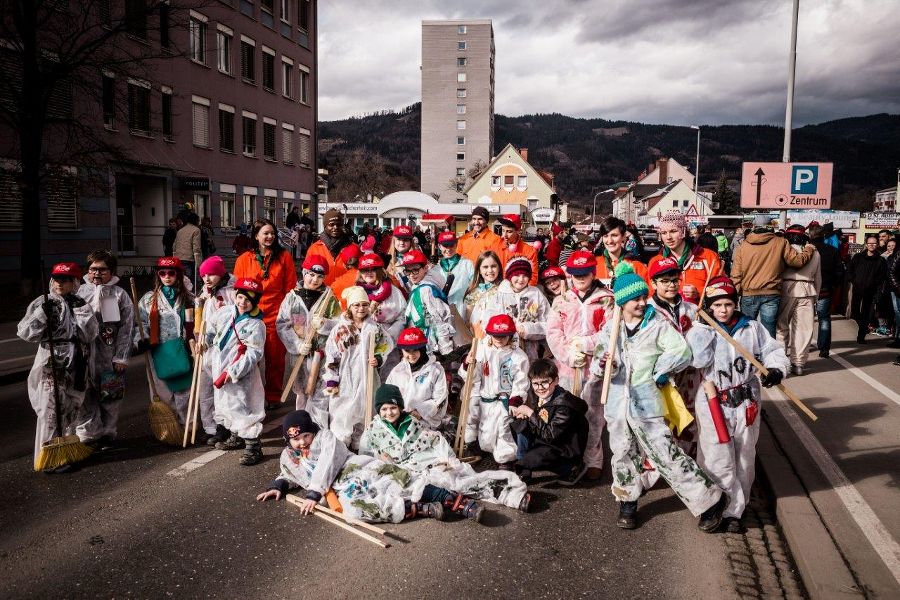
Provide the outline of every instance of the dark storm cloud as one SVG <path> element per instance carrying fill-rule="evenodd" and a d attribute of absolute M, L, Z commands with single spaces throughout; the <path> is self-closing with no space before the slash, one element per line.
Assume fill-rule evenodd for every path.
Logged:
<path fill-rule="evenodd" d="M 420 98 L 421 21 L 427 19 L 492 18 L 496 45 L 496 109 L 499 114 L 514 115 L 542 112 L 672 124 L 781 123 L 784 115 L 790 22 L 790 0 L 572 0 L 556 2 L 498 0 L 493 2 L 408 0 L 364 2 L 337 1 L 320 4 L 320 119 L 330 119 L 408 105 Z M 801 3 L 795 107 L 795 125 L 875 112 L 900 112 L 900 44 L 895 43 L 900 24 L 895 2 L 887 0 L 827 0 Z"/>

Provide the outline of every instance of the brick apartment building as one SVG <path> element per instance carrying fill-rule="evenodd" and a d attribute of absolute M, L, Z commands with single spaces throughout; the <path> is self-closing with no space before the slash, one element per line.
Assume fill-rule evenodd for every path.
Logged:
<path fill-rule="evenodd" d="M 47 263 L 65 259 L 82 262 L 86 253 L 95 248 L 110 248 L 122 255 L 124 264 L 149 264 L 163 252 L 162 235 L 168 220 L 187 202 L 192 202 L 198 215 L 211 218 L 219 253 L 229 255 L 231 239 L 239 225 L 263 215 L 281 225 L 291 206 L 298 205 L 315 214 L 317 89 L 316 0 L 198 0 L 194 9 L 178 14 L 160 13 L 151 27 L 137 23 L 130 35 L 130 43 L 173 49 L 173 57 L 156 59 L 139 77 L 111 66 L 97 71 L 103 94 L 89 100 L 95 104 L 96 129 L 127 151 L 128 159 L 101 167 L 105 185 L 96 185 L 96 165 L 87 170 L 74 163 L 63 168 L 65 176 L 52 179 L 43 189 L 41 201 L 42 254 Z M 17 157 L 4 152 L 0 168 L 0 191 L 5 209 L 0 211 L 0 281 L 18 277 L 23 203 L 16 179 Z M 99 3 L 108 7 L 99 18 L 128 19 L 127 8 L 142 0 Z M 0 45 L 3 72 L 12 70 Z M 71 100 L 75 106 L 85 102 L 76 89 Z"/>

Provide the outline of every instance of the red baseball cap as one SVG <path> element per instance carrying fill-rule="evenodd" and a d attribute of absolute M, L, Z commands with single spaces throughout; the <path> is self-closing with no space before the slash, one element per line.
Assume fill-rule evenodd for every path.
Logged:
<path fill-rule="evenodd" d="M 521 230 L 522 225 L 521 216 L 514 214 L 504 214 L 499 217 L 498 220 L 501 224 L 506 226 L 511 227 L 517 230 Z"/>
<path fill-rule="evenodd" d="M 456 245 L 458 241 L 456 234 L 451 231 L 443 231 L 438 236 L 438 244 L 445 246 L 449 246 Z"/>
<path fill-rule="evenodd" d="M 258 294 L 262 292 L 262 285 L 261 281 L 255 278 L 240 278 L 235 282 L 234 289 L 236 290 L 252 292 Z"/>
<path fill-rule="evenodd" d="M 302 269 L 311 271 L 320 275 L 327 275 L 329 271 L 329 267 L 325 258 L 319 255 L 307 255 L 302 265 Z"/>
<path fill-rule="evenodd" d="M 508 314 L 501 314 L 490 317 L 485 330 L 489 335 L 498 336 L 510 336 L 516 334 L 516 328 L 515 321 Z"/>
<path fill-rule="evenodd" d="M 375 253 L 370 253 L 363 255 L 359 262 L 358 270 L 373 270 L 377 268 L 384 268 L 384 263 L 381 257 Z"/>
<path fill-rule="evenodd" d="M 408 239 L 413 237 L 413 232 L 412 228 L 408 225 L 399 225 L 394 227 L 393 232 L 393 236 L 397 238 L 404 239 Z"/>
<path fill-rule="evenodd" d="M 415 350 L 424 348 L 427 344 L 427 339 L 423 331 L 415 327 L 410 327 L 401 331 L 397 342 L 397 346 L 409 350 Z"/>
<path fill-rule="evenodd" d="M 350 244 L 343 249 L 339 254 L 338 258 L 342 260 L 345 264 L 354 259 L 358 259 L 361 255 L 361 251 L 356 244 Z"/>
<path fill-rule="evenodd" d="M 168 256 L 159 258 L 156 265 L 157 269 L 166 268 L 172 268 L 182 272 L 184 272 L 184 268 L 182 263 L 179 258 L 172 256 Z"/>
<path fill-rule="evenodd" d="M 681 268 L 678 264 L 677 260 L 671 257 L 664 257 L 657 261 L 651 263 L 648 270 L 648 275 L 651 280 L 656 278 L 661 275 L 672 272 L 681 272 Z"/>
<path fill-rule="evenodd" d="M 547 268 L 542 272 L 539 279 L 543 282 L 553 278 L 565 278 L 566 274 L 564 270 L 557 266 L 552 266 Z"/>
<path fill-rule="evenodd" d="M 424 254 L 419 250 L 414 249 L 407 253 L 403 256 L 402 265 L 403 267 L 419 264 L 423 265 L 427 264 L 427 260 Z"/>
<path fill-rule="evenodd" d="M 596 272 L 596 258 L 591 252 L 584 250 L 579 250 L 572 253 L 568 258 L 566 262 L 566 269 L 569 274 L 573 276 L 581 276 Z"/>
<path fill-rule="evenodd" d="M 51 277 L 61 277 L 82 278 L 82 272 L 79 266 L 73 262 L 64 262 L 62 263 L 58 263 L 53 266 L 51 273 Z"/>
<path fill-rule="evenodd" d="M 732 280 L 726 276 L 721 275 L 711 278 L 705 290 L 705 302 L 708 307 L 714 302 L 721 299 L 730 299 L 737 303 L 737 292 Z"/>

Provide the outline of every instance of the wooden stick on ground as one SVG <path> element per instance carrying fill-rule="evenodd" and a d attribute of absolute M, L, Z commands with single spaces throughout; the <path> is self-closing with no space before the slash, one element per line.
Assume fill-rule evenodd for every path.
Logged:
<path fill-rule="evenodd" d="M 348 517 L 342 513 L 321 505 L 316 505 L 315 510 L 323 512 L 336 518 L 338 518 L 350 524 L 370 531 L 375 534 L 380 536 L 383 538 L 386 534 L 385 530 L 366 522 Z"/>
<path fill-rule="evenodd" d="M 332 524 L 337 526 L 383 548 L 390 547 L 388 543 L 354 527 L 349 523 L 341 519 L 335 518 L 320 510 L 314 510 L 313 514 Z M 294 494 L 287 494 L 285 498 L 290 503 L 298 507 L 302 505 L 302 500 Z M 322 508 L 317 506 L 317 509 Z"/>
<path fill-rule="evenodd" d="M 611 327 L 609 347 L 607 351 L 607 359 L 604 368 L 604 376 L 601 393 L 601 405 L 606 405 L 608 398 L 612 376 L 612 372 L 622 320 L 622 306 L 615 305 Z"/>
<path fill-rule="evenodd" d="M 460 410 L 456 435 L 454 442 L 454 449 L 458 457 L 462 458 L 464 452 L 465 444 L 464 440 L 470 397 L 474 383 L 475 370 L 477 367 L 477 351 L 479 341 L 477 337 L 472 339 L 472 346 L 470 351 L 473 361 L 467 366 L 465 383 L 460 395 Z"/>
<path fill-rule="evenodd" d="M 731 336 L 711 317 L 706 312 L 701 309 L 697 313 L 703 320 L 732 345 L 733 348 L 739 353 L 749 362 L 764 376 L 768 375 L 768 369 L 753 356 L 744 346 L 739 343 Z M 787 397 L 805 414 L 813 421 L 817 421 L 817 417 L 791 390 L 780 382 L 777 386 L 782 393 Z"/>
<path fill-rule="evenodd" d="M 195 344 L 198 349 L 197 353 L 194 357 L 194 365 L 191 384 L 188 401 L 182 447 L 186 448 L 188 441 L 192 420 L 193 420 L 193 433 L 190 437 L 193 444 L 196 436 L 198 408 L 199 410 L 199 376 L 202 369 L 202 354 L 198 348 L 203 339 L 203 326 L 206 324 L 202 322 L 203 304 L 203 299 L 199 299 L 198 304 L 194 310 L 194 322 L 199 335 L 195 337 Z"/>

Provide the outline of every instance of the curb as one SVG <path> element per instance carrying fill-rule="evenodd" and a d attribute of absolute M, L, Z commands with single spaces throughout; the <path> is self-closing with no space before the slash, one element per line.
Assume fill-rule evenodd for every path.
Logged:
<path fill-rule="evenodd" d="M 773 496 L 778 524 L 782 529 L 809 596 L 812 600 L 839 598 L 865 597 L 831 535 L 808 496 L 807 492 L 786 455 L 779 445 L 764 413 L 757 449 L 758 464 L 764 479 Z"/>

